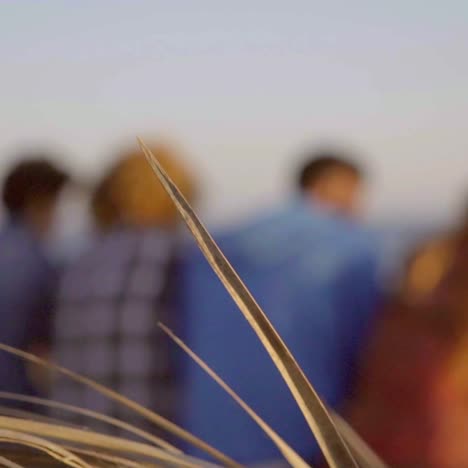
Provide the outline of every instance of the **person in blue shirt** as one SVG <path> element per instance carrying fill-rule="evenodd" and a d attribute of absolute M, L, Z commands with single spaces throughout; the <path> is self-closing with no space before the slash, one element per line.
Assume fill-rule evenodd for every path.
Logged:
<path fill-rule="evenodd" d="M 220 247 L 246 284 L 292 352 L 319 394 L 331 408 L 339 409 L 349 394 L 353 386 L 355 362 L 366 339 L 378 298 L 376 254 L 372 240 L 356 220 L 364 177 L 358 166 L 338 154 L 313 154 L 301 170 L 298 179 L 301 195 L 295 200 L 238 227 L 214 236 Z M 288 389 L 258 339 L 201 254 L 193 245 L 186 257 L 181 288 L 184 327 L 180 332 L 190 347 L 204 359 L 289 443 L 307 460 L 316 460 L 320 452 L 303 417 Z M 271 466 L 282 457 L 272 443 L 247 415 L 205 374 L 186 358 L 180 358 L 184 389 L 181 408 L 181 422 L 187 429 L 243 464 Z"/>
<path fill-rule="evenodd" d="M 41 155 L 31 155 L 13 167 L 5 179 L 2 190 L 2 197 L 7 216 L 3 225 L 0 229 L 0 342 L 44 356 L 47 352 L 49 346 L 52 306 L 52 299 L 54 294 L 55 272 L 45 253 L 44 244 L 52 224 L 54 209 L 58 196 L 68 178 L 67 174 L 49 162 Z M 0 391 L 33 395 L 37 394 L 37 390 L 31 378 L 33 374 L 23 361 L 4 352 L 0 352 Z M 6 401 L 1 404 L 11 404 Z"/>

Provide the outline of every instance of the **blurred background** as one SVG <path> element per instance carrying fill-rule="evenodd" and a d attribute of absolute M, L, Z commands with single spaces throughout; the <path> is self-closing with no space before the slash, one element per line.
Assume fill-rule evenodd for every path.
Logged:
<path fill-rule="evenodd" d="M 278 199 L 288 186 L 287 174 L 293 156 L 305 144 L 328 142 L 350 145 L 362 152 L 372 176 L 369 200 L 371 218 L 390 224 L 432 224 L 452 216 L 465 190 L 466 171 L 463 151 L 468 94 L 466 88 L 468 34 L 465 23 L 468 7 L 464 2 L 393 2 L 389 4 L 361 1 L 356 3 L 296 1 L 288 5 L 264 1 L 223 4 L 216 2 L 103 1 L 66 4 L 58 1 L 5 3 L 1 5 L 2 109 L 1 170 L 18 146 L 47 145 L 58 150 L 63 161 L 86 178 L 103 169 L 115 146 L 141 135 L 167 134 L 182 142 L 190 152 L 190 160 L 203 180 L 203 213 L 211 220 L 223 223 L 273 199 Z M 244 197 L 237 196 L 241 184 Z"/>
<path fill-rule="evenodd" d="M 466 84 L 468 73 L 468 3 L 462 1 L 324 2 L 296 0 L 291 2 L 253 1 L 221 2 L 212 0 L 162 2 L 158 0 L 75 2 L 25 0 L 0 4 L 0 53 L 2 68 L 0 80 L 0 179 L 22 155 L 37 149 L 48 152 L 52 161 L 73 175 L 74 185 L 61 193 L 54 233 L 55 251 L 74 258 L 82 252 L 93 228 L 88 206 L 92 187 L 105 173 L 122 147 L 131 148 L 137 135 L 152 140 L 161 138 L 176 142 L 197 180 L 198 210 L 211 227 L 228 229 L 267 207 L 281 202 L 292 193 L 301 154 L 309 148 L 331 145 L 357 155 L 366 175 L 365 222 L 378 235 L 384 267 L 392 271 L 401 269 L 414 245 L 455 227 L 466 204 L 468 193 L 467 135 L 468 95 Z M 2 207 L 0 219 L 8 219 Z"/>

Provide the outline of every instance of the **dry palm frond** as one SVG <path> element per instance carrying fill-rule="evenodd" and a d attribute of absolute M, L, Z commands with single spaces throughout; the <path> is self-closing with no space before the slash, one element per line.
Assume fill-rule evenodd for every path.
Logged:
<path fill-rule="evenodd" d="M 117 452 L 138 457 L 144 457 L 159 462 L 164 462 L 172 464 L 176 466 L 192 468 L 191 467 L 200 467 L 200 462 L 194 458 L 172 453 L 153 446 L 116 437 L 106 435 L 91 431 L 72 428 L 55 424 L 50 424 L 28 420 L 0 416 L 0 438 L 4 430 L 13 431 L 20 433 L 24 432 L 35 437 L 57 440 L 96 448 L 113 452 Z M 203 466 L 213 466 L 205 462 Z"/>
<path fill-rule="evenodd" d="M 25 402 L 62 410 L 85 416 L 97 420 L 107 423 L 112 426 L 114 426 L 136 435 L 162 448 L 174 453 L 181 453 L 181 451 L 167 442 L 157 437 L 134 426 L 117 419 L 89 410 L 43 398 L 33 397 L 25 395 L 14 394 L 6 392 L 0 392 L 0 399 L 7 399 L 20 402 Z M 42 419 L 42 417 L 34 415 L 28 412 L 26 417 L 33 417 L 35 416 Z"/>
<path fill-rule="evenodd" d="M 334 468 L 349 467 L 358 467 L 357 463 L 343 439 L 327 409 L 306 377 L 295 359 L 265 314 L 221 251 L 211 236 L 196 215 L 190 205 L 175 185 L 170 179 L 156 158 L 142 140 L 137 139 L 152 168 L 171 198 L 209 263 L 261 341 L 289 388 L 311 429 L 329 465 Z"/>
<path fill-rule="evenodd" d="M 0 442 L 7 443 L 18 444 L 34 448 L 46 453 L 51 457 L 70 467 L 79 468 L 94 468 L 77 456 L 59 445 L 45 439 L 35 436 L 30 435 L 28 429 L 26 432 L 22 432 L 9 429 L 0 429 Z"/>
<path fill-rule="evenodd" d="M 264 431 L 277 446 L 287 461 L 294 467 L 304 467 L 308 466 L 296 452 L 261 418 L 254 412 L 252 408 L 245 403 L 223 380 L 208 364 L 195 353 L 178 337 L 167 327 L 163 324 L 159 323 L 159 325 L 168 336 L 188 355 L 216 382 L 247 412 Z M 336 425 L 349 446 L 358 463 L 360 468 L 386 468 L 385 464 L 364 442 L 345 420 L 334 411 L 330 410 L 331 415 L 334 419 Z"/>
<path fill-rule="evenodd" d="M 5 416 L 17 418 L 25 420 L 31 420 L 55 424 L 65 424 L 71 427 L 74 425 L 69 423 L 64 423 L 59 419 L 47 416 L 31 411 L 4 406 L 0 406 L 0 416 Z"/>
<path fill-rule="evenodd" d="M 45 367 L 52 371 L 58 372 L 70 378 L 95 390 L 105 396 L 134 411 L 172 434 L 177 436 L 204 451 L 226 466 L 239 467 L 240 465 L 233 460 L 200 439 L 173 423 L 154 412 L 108 388 L 86 377 L 80 375 L 72 371 L 40 358 L 34 355 L 7 345 L 0 343 L 0 349 L 6 352 L 22 358 L 22 359 Z"/>
<path fill-rule="evenodd" d="M 17 464 L 10 460 L 2 456 L 0 456 L 0 467 L 9 468 L 23 468 L 22 466 Z"/>
<path fill-rule="evenodd" d="M 275 444 L 280 451 L 293 468 L 311 468 L 284 440 L 248 405 L 236 394 L 232 388 L 228 386 L 220 376 L 216 373 L 196 354 L 179 338 L 168 328 L 159 322 L 159 325 L 166 334 L 187 354 L 225 391 L 235 400 L 260 427 Z"/>
<path fill-rule="evenodd" d="M 0 398 L 10 400 L 35 404 L 37 405 L 60 409 L 87 416 L 94 419 L 103 421 L 125 430 L 174 453 L 183 453 L 166 442 L 167 447 L 159 442 L 164 442 L 150 434 L 124 422 L 95 412 L 51 400 L 4 392 L 0 392 Z M 294 467 L 308 466 L 283 440 L 278 440 L 278 435 L 256 415 L 250 407 L 230 388 L 222 380 L 201 358 L 190 350 L 184 342 L 177 337 L 164 325 L 160 324 L 161 328 L 196 362 L 223 388 L 244 408 L 275 443 L 283 454 L 286 460 Z M 385 468 L 385 464 L 375 455 L 346 422 L 338 415 L 332 412 L 335 422 L 351 449 L 361 468 Z M 0 407 L 0 414 L 35 421 L 64 424 L 59 420 L 50 418 L 28 411 L 13 409 L 6 407 Z M 124 466 L 141 466 L 131 461 L 101 453 L 102 460 L 120 460 L 120 464 Z M 98 452 L 88 450 L 72 448 L 73 452 L 97 456 Z M 11 466 L 18 467 L 19 465 L 0 457 L 0 466 Z M 64 447 L 70 449 L 69 447 L 62 445 Z"/>
<path fill-rule="evenodd" d="M 142 463 L 133 461 L 128 459 L 106 453 L 96 451 L 87 449 L 79 448 L 72 446 L 68 446 L 62 444 L 62 446 L 73 452 L 92 459 L 96 461 L 98 460 L 104 462 L 124 468 L 141 468 L 143 467 Z"/>

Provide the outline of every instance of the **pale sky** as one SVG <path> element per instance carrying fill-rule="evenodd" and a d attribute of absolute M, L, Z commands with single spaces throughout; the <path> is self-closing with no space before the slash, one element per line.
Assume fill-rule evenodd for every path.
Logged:
<path fill-rule="evenodd" d="M 468 191 L 468 1 L 450 1 L 271 1 L 174 0 L 170 1 L 77 1 L 21 0 L 0 2 L 0 173 L 16 149 L 29 144 L 51 146 L 63 151 L 63 162 L 83 174 L 98 174 L 116 146 L 131 142 L 136 134 L 147 136 L 167 135 L 183 143 L 189 162 L 198 170 L 204 193 L 203 209 L 208 219 L 223 222 L 284 196 L 298 151 L 304 146 L 336 141 L 360 151 L 372 175 L 369 212 L 375 217 L 435 217 L 454 212 L 456 205 Z"/>

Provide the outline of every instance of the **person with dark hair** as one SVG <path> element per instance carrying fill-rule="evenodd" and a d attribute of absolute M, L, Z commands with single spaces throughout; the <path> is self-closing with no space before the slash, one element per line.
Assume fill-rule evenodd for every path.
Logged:
<path fill-rule="evenodd" d="M 354 162 L 345 156 L 333 151 L 321 151 L 307 156 L 306 161 L 301 168 L 297 177 L 298 188 L 305 194 L 311 196 L 313 200 L 325 207 L 339 214 L 347 216 L 354 216 L 359 212 L 360 198 L 363 182 L 364 174 L 361 168 Z"/>
<path fill-rule="evenodd" d="M 356 360 L 366 340 L 379 297 L 377 274 L 377 256 L 372 239 L 358 223 L 350 221 L 349 215 L 355 212 L 362 175 L 357 167 L 343 159 L 321 156 L 304 165 L 300 178 L 301 196 L 285 205 L 214 236 L 223 251 L 290 349 L 319 394 L 332 409 L 340 410 L 354 386 Z M 245 400 L 307 460 L 315 466 L 319 451 L 308 426 L 288 389 L 256 337 L 200 252 L 195 248 L 187 254 L 180 294 L 185 328 L 183 334 L 188 345 L 221 374 Z M 208 378 L 188 359 L 181 364 L 184 378 L 181 423 L 190 431 L 245 465 L 275 466 L 281 455 L 258 427 Z M 202 455 L 188 447 L 192 454 Z"/>
<path fill-rule="evenodd" d="M 3 184 L 2 197 L 7 214 L 6 220 L 0 231 L 0 342 L 12 346 L 41 354 L 47 353 L 50 336 L 51 299 L 54 293 L 55 272 L 46 255 L 44 245 L 52 223 L 56 202 L 61 190 L 68 178 L 67 174 L 49 162 L 41 155 L 33 155 L 15 166 L 8 174 Z M 2 352 L 0 356 L 0 390 L 33 395 L 38 393 L 37 383 L 32 376 L 37 375 L 20 360 Z"/>

